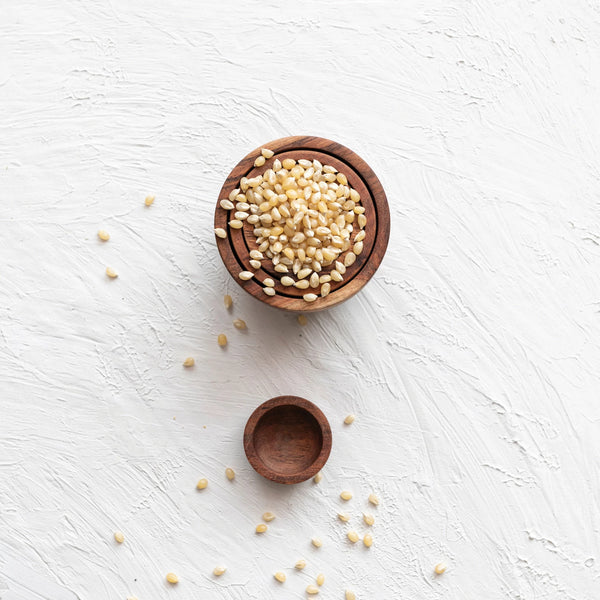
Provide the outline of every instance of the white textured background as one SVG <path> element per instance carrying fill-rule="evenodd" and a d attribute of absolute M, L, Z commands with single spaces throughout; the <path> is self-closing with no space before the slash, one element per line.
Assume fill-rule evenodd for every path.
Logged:
<path fill-rule="evenodd" d="M 0 597 L 4 600 L 207 598 L 232 600 L 299 598 L 318 571 L 328 576 L 320 597 L 341 600 L 347 586 L 361 599 L 597 600 L 600 592 L 600 7 L 595 0 L 304 2 L 133 2 L 1 0 L 0 10 Z M 359 296 L 300 327 L 293 316 L 272 311 L 242 293 L 221 265 L 212 236 L 212 214 L 219 189 L 232 166 L 254 146 L 291 133 L 321 135 L 350 146 L 370 163 L 387 191 L 392 214 L 390 249 L 378 274 Z M 257 403 L 281 393 L 296 393 L 318 402 L 333 423 L 335 445 L 322 483 L 285 488 L 262 481 L 246 463 L 240 440 L 245 421 Z M 371 489 L 381 495 L 372 550 L 350 546 L 334 517 L 342 488 L 355 492 L 349 509 L 358 518 Z M 266 508 L 278 514 L 268 534 L 258 538 L 252 531 Z M 443 558 L 451 567 L 443 577 L 433 577 L 431 568 Z M 274 570 L 287 569 L 288 581 L 282 588 L 271 577 Z M 310 563 L 302 575 L 289 569 L 301 555 Z M 225 291 L 236 298 L 232 315 L 221 306 Z M 232 329 L 234 315 L 249 322 L 247 334 Z M 215 345 L 219 331 L 231 338 L 226 352 Z M 210 576 L 216 563 L 230 568 L 219 581 Z M 313 533 L 326 539 L 319 552 L 308 545 Z M 177 588 L 163 582 L 168 570 L 181 576 Z M 204 494 L 193 489 L 201 475 L 211 480 Z M 113 236 L 106 245 L 95 237 L 101 226 Z M 127 543 L 116 547 L 113 530 L 123 529 Z M 225 465 L 239 473 L 233 485 L 224 478 Z M 103 275 L 108 264 L 121 274 L 114 282 Z M 359 416 L 351 428 L 341 422 L 351 410 Z M 194 370 L 181 368 L 187 355 L 197 358 Z M 142 206 L 148 193 L 157 195 L 153 208 Z"/>

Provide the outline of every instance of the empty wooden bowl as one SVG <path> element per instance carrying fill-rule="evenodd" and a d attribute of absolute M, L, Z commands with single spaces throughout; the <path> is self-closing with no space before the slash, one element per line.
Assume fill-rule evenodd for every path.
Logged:
<path fill-rule="evenodd" d="M 302 482 L 314 476 L 325 464 L 330 454 L 332 443 L 332 434 L 327 418 L 317 406 L 308 400 L 294 396 L 279 396 L 263 403 L 252 413 L 246 425 L 244 433 L 244 447 L 247 458 L 254 469 L 265 478 L 278 483 L 291 484 Z"/>
<path fill-rule="evenodd" d="M 215 212 L 215 228 L 223 228 L 227 233 L 227 238 L 216 238 L 219 252 L 226 267 L 236 282 L 247 292 L 263 302 L 280 309 L 305 312 L 322 310 L 340 303 L 357 293 L 371 278 L 381 263 L 387 247 L 390 231 L 390 215 L 386 196 L 382 186 L 375 174 L 365 161 L 349 149 L 338 143 L 318 137 L 306 136 L 292 136 L 269 142 L 249 153 L 231 172 L 221 190 Z M 220 206 L 219 201 L 228 197 L 233 190 L 237 188 L 242 177 L 252 178 L 271 168 L 275 159 L 284 160 L 285 158 L 318 160 L 323 164 L 329 164 L 346 175 L 349 185 L 359 192 L 367 221 L 363 251 L 352 266 L 348 268 L 341 282 L 331 282 L 330 294 L 310 303 L 303 300 L 302 296 L 311 290 L 284 286 L 279 282 L 282 274 L 275 271 L 270 260 L 264 259 L 260 269 L 256 270 L 249 265 L 249 252 L 258 248 L 253 233 L 254 226 L 245 222 L 242 229 L 231 229 L 228 225 L 235 211 L 227 211 Z M 261 148 L 269 148 L 275 153 L 262 167 L 254 167 L 254 161 L 261 153 Z M 267 296 L 263 291 L 262 281 L 268 277 L 275 281 L 276 296 Z M 241 271 L 255 272 L 251 280 L 243 281 L 238 277 Z M 321 274 L 325 274 L 335 267 L 324 267 Z"/>

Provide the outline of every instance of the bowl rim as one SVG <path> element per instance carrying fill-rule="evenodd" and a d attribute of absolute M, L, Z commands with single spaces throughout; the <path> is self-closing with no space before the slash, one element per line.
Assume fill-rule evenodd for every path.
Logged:
<path fill-rule="evenodd" d="M 231 170 L 220 191 L 216 202 L 214 217 L 214 228 L 224 228 L 228 234 L 226 238 L 215 237 L 220 256 L 231 277 L 248 293 L 261 302 L 279 309 L 296 312 L 314 312 L 329 308 L 341 303 L 358 293 L 371 279 L 379 267 L 387 250 L 390 234 L 390 215 L 389 206 L 383 186 L 370 166 L 354 151 L 337 142 L 317 136 L 289 136 L 267 142 L 249 153 Z M 238 277 L 240 270 L 249 270 L 242 265 L 233 246 L 227 220 L 219 203 L 221 199 L 228 197 L 231 190 L 235 189 L 241 177 L 252 171 L 256 157 L 260 155 L 263 148 L 270 148 L 276 155 L 303 151 L 328 154 L 333 158 L 347 163 L 359 177 L 368 190 L 376 215 L 376 237 L 371 251 L 358 272 L 341 287 L 324 298 L 319 296 L 316 301 L 308 303 L 301 298 L 292 298 L 280 295 L 268 296 L 262 292 L 262 286 L 253 278 L 249 280 L 242 280 Z"/>
<path fill-rule="evenodd" d="M 267 479 L 277 483 L 286 484 L 293 484 L 305 481 L 317 474 L 327 462 L 332 448 L 332 434 L 330 425 L 325 415 L 317 405 L 302 397 L 291 395 L 282 395 L 270 399 L 264 402 L 255 409 L 250 416 L 244 429 L 243 444 L 247 459 L 256 472 Z M 260 420 L 271 410 L 282 406 L 293 406 L 303 409 L 316 419 L 321 431 L 322 443 L 319 454 L 313 463 L 302 471 L 289 475 L 285 475 L 274 470 L 265 465 L 259 457 L 254 444 L 254 432 Z"/>

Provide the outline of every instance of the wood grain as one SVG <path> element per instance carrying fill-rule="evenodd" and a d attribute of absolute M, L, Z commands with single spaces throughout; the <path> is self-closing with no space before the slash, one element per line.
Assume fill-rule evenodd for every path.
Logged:
<path fill-rule="evenodd" d="M 220 192 L 215 211 L 215 226 L 225 229 L 229 235 L 224 239 L 216 238 L 219 251 L 225 266 L 238 284 L 251 295 L 263 302 L 280 309 L 304 312 L 318 311 L 339 304 L 357 293 L 371 278 L 379 266 L 386 251 L 390 232 L 390 216 L 386 195 L 376 175 L 363 159 L 341 144 L 322 138 L 310 136 L 292 136 L 269 142 L 251 152 L 233 169 Z M 282 286 L 279 282 L 281 274 L 274 271 L 271 260 L 264 260 L 261 269 L 255 271 L 255 277 L 248 281 L 241 281 L 238 276 L 242 270 L 254 271 L 249 264 L 249 251 L 256 248 L 253 226 L 247 223 L 239 230 L 230 229 L 226 223 L 233 217 L 219 205 L 219 200 L 228 197 L 231 191 L 237 187 L 242 176 L 252 177 L 270 168 L 277 157 L 280 161 L 286 158 L 318 160 L 325 164 L 330 164 L 346 175 L 350 185 L 359 192 L 367 219 L 366 234 L 363 251 L 354 264 L 347 271 L 342 282 L 331 282 L 331 293 L 326 297 L 309 304 L 302 299 L 302 294 L 312 291 Z M 254 161 L 264 147 L 270 148 L 275 154 L 263 167 L 254 168 Z M 262 280 L 268 276 L 275 280 L 277 295 L 270 297 L 264 294 Z M 327 273 L 335 267 L 331 266 L 323 269 L 323 273 Z"/>
<path fill-rule="evenodd" d="M 325 464 L 332 448 L 332 435 L 328 420 L 320 409 L 310 401 L 296 396 L 280 396 L 264 402 L 252 413 L 246 425 L 244 433 L 244 447 L 247 458 L 254 469 L 265 478 L 278 483 L 287 484 L 299 483 L 313 477 Z"/>

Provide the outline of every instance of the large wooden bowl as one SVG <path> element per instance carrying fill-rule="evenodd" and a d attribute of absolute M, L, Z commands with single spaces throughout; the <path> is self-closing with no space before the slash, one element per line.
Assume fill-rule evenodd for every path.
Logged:
<path fill-rule="evenodd" d="M 249 153 L 231 172 L 220 192 L 215 211 L 215 227 L 227 230 L 227 239 L 216 238 L 219 252 L 226 267 L 236 282 L 247 292 L 263 302 L 280 309 L 305 312 L 318 311 L 343 302 L 358 292 L 371 278 L 381 263 L 387 247 L 390 230 L 390 215 L 386 196 L 382 186 L 375 174 L 365 161 L 351 150 L 338 143 L 318 137 L 308 136 L 292 136 L 269 142 Z M 262 269 L 254 270 L 249 265 L 249 252 L 257 248 L 252 225 L 246 222 L 242 229 L 235 230 L 228 227 L 228 222 L 234 216 L 219 206 L 220 200 L 228 197 L 232 190 L 238 187 L 241 177 L 255 177 L 271 167 L 275 159 L 282 160 L 286 158 L 316 160 L 331 165 L 347 176 L 349 185 L 359 192 L 367 220 L 364 249 L 352 266 L 348 268 L 342 282 L 337 283 L 332 281 L 330 294 L 311 303 L 303 300 L 302 296 L 309 291 L 284 286 L 279 282 L 281 274 L 275 271 L 270 260 L 262 260 Z M 276 154 L 262 166 L 255 168 L 254 163 L 262 148 L 269 148 Z M 262 290 L 262 282 L 267 276 L 275 281 L 276 296 L 267 296 Z M 238 278 L 240 271 L 251 271 L 257 274 L 252 280 L 244 281 Z M 322 275 L 335 267 L 324 267 Z"/>
<path fill-rule="evenodd" d="M 244 433 L 244 447 L 247 458 L 254 469 L 262 476 L 277 483 L 292 484 L 304 481 L 312 477 L 322 469 L 328 459 L 332 445 L 332 436 L 329 422 L 321 410 L 312 402 L 296 396 L 280 396 L 265 402 L 254 411 L 247 422 Z"/>

